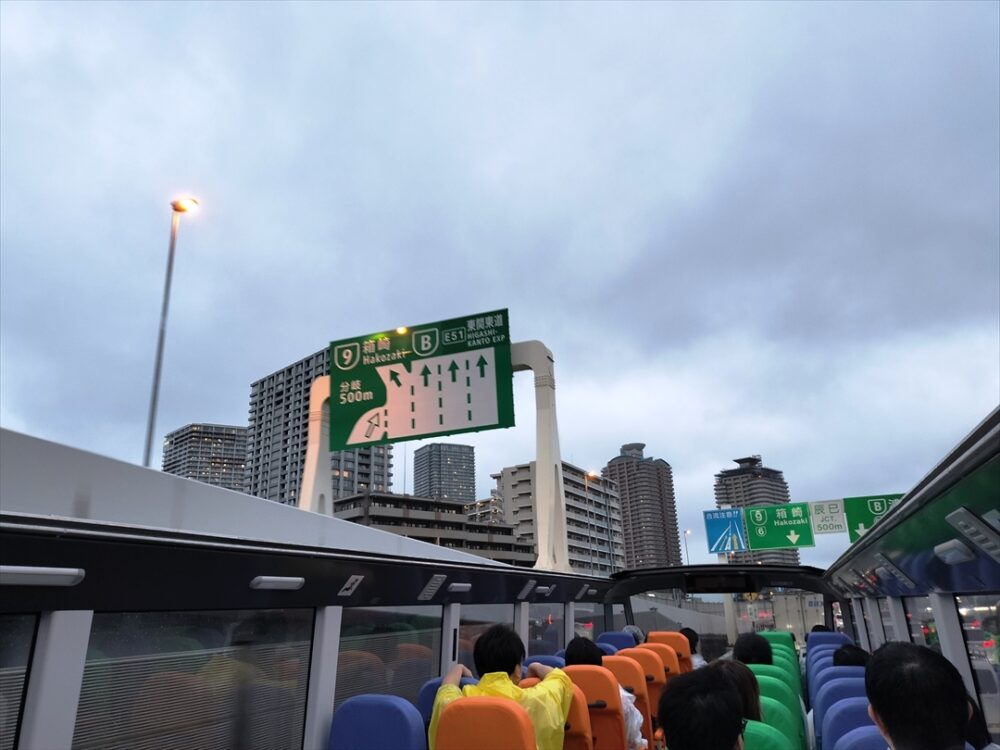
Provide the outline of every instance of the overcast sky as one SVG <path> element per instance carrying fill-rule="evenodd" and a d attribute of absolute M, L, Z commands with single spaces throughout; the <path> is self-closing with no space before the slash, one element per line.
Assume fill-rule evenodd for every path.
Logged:
<path fill-rule="evenodd" d="M 682 528 L 691 528 L 692 560 L 709 562 L 700 511 L 713 506 L 713 475 L 749 453 L 784 472 L 795 501 L 908 490 L 1000 401 L 1000 3 L 583 4 L 54 3 L 0 3 L 0 422 L 2 426 L 134 462 L 141 462 L 168 236 L 170 199 L 191 192 L 204 208 L 180 227 L 157 435 L 191 422 L 246 423 L 250 383 L 340 338 L 507 306 L 514 340 L 540 339 L 554 352 L 563 458 L 586 468 L 600 468 L 630 441 L 672 464 Z M 477 446 L 479 496 L 489 494 L 491 471 L 534 458 L 534 409 L 530 374 L 515 377 L 516 428 L 457 439 Z M 846 547 L 846 537 L 832 536 L 801 558 L 825 566 Z M 396 489 L 412 488 L 412 445 L 396 447 Z"/>

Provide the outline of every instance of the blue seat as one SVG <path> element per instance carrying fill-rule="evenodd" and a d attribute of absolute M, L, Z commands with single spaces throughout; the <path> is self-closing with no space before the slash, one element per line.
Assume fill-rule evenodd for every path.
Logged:
<path fill-rule="evenodd" d="M 565 655 L 565 648 L 564 648 L 557 650 L 554 655 L 560 657 L 564 657 Z"/>
<path fill-rule="evenodd" d="M 806 678 L 808 695 L 813 696 L 817 695 L 818 689 L 815 685 L 816 678 L 820 672 L 833 666 L 832 653 L 828 655 L 823 655 L 819 657 L 807 666 L 807 673 Z"/>
<path fill-rule="evenodd" d="M 844 633 L 836 632 L 813 632 L 806 635 L 806 641 L 807 651 L 814 646 L 825 644 L 836 644 L 837 646 L 854 643 L 852 639 Z"/>
<path fill-rule="evenodd" d="M 442 677 L 436 677 L 429 680 L 423 684 L 419 691 L 416 704 L 419 713 L 422 718 L 425 725 L 429 725 L 432 716 L 434 700 L 442 681 Z M 470 684 L 478 684 L 478 679 L 462 677 L 460 683 L 460 687 Z"/>
<path fill-rule="evenodd" d="M 636 644 L 635 640 L 631 634 L 623 631 L 607 631 L 598 636 L 597 643 L 608 643 L 614 646 L 618 649 L 630 648 L 634 648 Z"/>
<path fill-rule="evenodd" d="M 812 686 L 813 694 L 817 693 L 823 685 L 833 679 L 842 678 L 864 678 L 865 672 L 865 668 L 856 666 L 829 666 L 822 669 L 813 677 Z"/>
<path fill-rule="evenodd" d="M 609 643 L 603 642 L 597 642 L 595 645 L 603 651 L 607 655 L 614 655 L 618 652 L 618 648 Z"/>
<path fill-rule="evenodd" d="M 886 750 L 887 743 L 875 725 L 869 725 L 853 729 L 843 735 L 830 750 Z"/>
<path fill-rule="evenodd" d="M 524 662 L 525 669 L 529 665 L 534 662 L 540 663 L 547 666 L 558 668 L 563 668 L 566 666 L 564 658 L 559 656 L 544 654 L 540 654 L 527 657 Z"/>
<path fill-rule="evenodd" d="M 840 738 L 852 730 L 866 726 L 875 726 L 868 712 L 869 703 L 867 697 L 850 697 L 841 699 L 830 706 L 822 720 L 822 746 L 820 742 L 820 735 L 817 735 L 817 747 L 834 748 Z"/>
<path fill-rule="evenodd" d="M 867 702 L 863 678 L 838 678 L 830 681 L 817 691 L 813 704 L 814 724 L 817 748 L 823 747 L 824 735 L 827 712 L 840 701 L 851 698 L 864 698 L 866 706 Z"/>
<path fill-rule="evenodd" d="M 353 697 L 344 702 L 333 716 L 328 750 L 426 750 L 425 725 L 418 710 L 409 702 L 399 696 L 366 694 Z"/>

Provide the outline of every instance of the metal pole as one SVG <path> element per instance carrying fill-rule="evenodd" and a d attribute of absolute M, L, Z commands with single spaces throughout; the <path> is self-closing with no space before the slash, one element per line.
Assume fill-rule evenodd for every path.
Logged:
<path fill-rule="evenodd" d="M 685 558 L 686 564 L 689 565 L 691 564 L 690 559 L 688 545 L 688 534 L 685 530 L 684 536 Z"/>
<path fill-rule="evenodd" d="M 158 395 L 170 294 L 176 241 L 179 226 L 180 212 L 174 210 L 172 214 L 167 266 L 162 307 L 154 369 L 154 373 L 147 425 L 147 430 L 144 455 L 144 466 L 149 467 L 151 459 L 152 446 L 158 400 Z"/>

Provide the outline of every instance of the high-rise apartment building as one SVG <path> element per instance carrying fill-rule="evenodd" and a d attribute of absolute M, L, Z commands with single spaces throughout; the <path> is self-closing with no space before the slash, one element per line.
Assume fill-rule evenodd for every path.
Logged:
<path fill-rule="evenodd" d="M 761 456 L 755 455 L 734 460 L 739 468 L 720 471 L 715 477 L 714 490 L 717 507 L 750 508 L 757 506 L 782 504 L 790 502 L 789 489 L 781 471 L 763 466 Z M 797 549 L 741 552 L 733 553 L 729 560 L 734 563 L 799 564 L 799 553 Z"/>
<path fill-rule="evenodd" d="M 249 494 L 288 504 L 297 504 L 306 453 L 310 386 L 315 379 L 329 373 L 329 349 L 323 349 L 251 384 L 245 490 Z M 344 497 L 368 490 L 387 491 L 391 488 L 392 472 L 392 447 L 387 445 L 369 447 L 332 453 L 330 467 L 333 485 L 333 498 Z"/>
<path fill-rule="evenodd" d="M 682 565 L 682 559 L 675 497 L 671 466 L 665 460 L 644 457 L 645 443 L 630 443 L 622 446 L 620 455 L 610 460 L 603 471 L 604 476 L 616 482 L 621 504 L 625 562 L 627 568 L 645 568 Z"/>
<path fill-rule="evenodd" d="M 473 502 L 475 498 L 475 459 L 473 446 L 442 443 L 432 443 L 421 447 L 414 452 L 414 495 L 421 497 L 458 500 L 464 502 Z"/>
<path fill-rule="evenodd" d="M 566 503 L 565 507 L 569 561 L 572 569 L 582 573 L 605 576 L 625 567 L 622 533 L 621 511 L 617 489 L 613 481 L 564 462 L 562 466 Z M 503 500 L 505 520 L 516 525 L 516 537 L 535 546 L 535 462 L 503 468 L 500 473 L 490 475 L 497 483 L 496 492 Z"/>
<path fill-rule="evenodd" d="M 190 424 L 166 434 L 163 446 L 162 471 L 237 491 L 243 491 L 246 458 L 247 428 L 242 426 L 210 424 Z"/>

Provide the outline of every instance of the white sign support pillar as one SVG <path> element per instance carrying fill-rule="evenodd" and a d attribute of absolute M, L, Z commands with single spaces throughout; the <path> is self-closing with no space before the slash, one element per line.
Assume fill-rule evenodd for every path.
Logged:
<path fill-rule="evenodd" d="M 539 341 L 511 343 L 511 359 L 513 372 L 531 370 L 535 376 L 536 428 L 536 449 L 534 493 L 537 558 L 535 567 L 539 569 L 570 572 L 565 513 L 565 497 L 555 400 L 554 358 L 550 350 Z M 306 458 L 297 506 L 309 511 L 330 515 L 333 511 L 333 486 L 330 465 L 329 434 L 329 403 L 331 384 L 329 376 L 322 376 L 313 381 L 310 392 Z"/>

